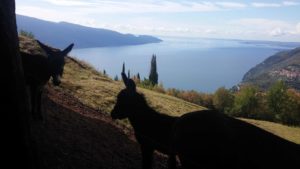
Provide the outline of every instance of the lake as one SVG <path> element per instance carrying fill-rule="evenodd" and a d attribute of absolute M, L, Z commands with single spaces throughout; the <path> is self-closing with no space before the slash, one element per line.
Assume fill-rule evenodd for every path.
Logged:
<path fill-rule="evenodd" d="M 189 90 L 193 90 L 210 93 L 223 86 L 229 88 L 237 84 L 241 81 L 244 74 L 251 68 L 261 62 L 268 57 L 279 51 L 293 48 L 295 46 L 287 45 L 283 45 L 284 43 L 264 43 L 252 41 L 249 44 L 247 41 L 235 40 L 213 39 L 162 37 L 163 42 L 157 43 L 133 46 L 111 47 L 88 48 L 78 49 L 73 49 L 70 55 L 87 62 L 94 66 L 97 70 L 101 71 L 105 70 L 108 75 L 113 78 L 117 75 L 120 79 L 120 74 L 122 70 L 122 65 L 125 61 L 126 71 L 130 69 L 131 76 L 140 72 L 141 78 L 148 77 L 150 70 L 150 62 L 153 53 L 157 56 L 157 68 L 159 77 L 159 81 L 165 88 L 175 88 Z"/>

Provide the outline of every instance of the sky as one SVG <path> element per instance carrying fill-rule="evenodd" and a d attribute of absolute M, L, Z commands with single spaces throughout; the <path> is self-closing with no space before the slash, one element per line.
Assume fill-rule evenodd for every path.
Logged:
<path fill-rule="evenodd" d="M 16 13 L 45 20 L 57 22 L 64 21 L 91 27 L 110 29 L 124 33 L 153 35 L 158 36 L 173 36 L 203 38 L 214 38 L 280 41 L 300 42 L 300 0 L 267 0 L 263 1 L 237 0 L 220 1 L 220 0 L 205 1 L 199 0 L 16 0 Z"/>

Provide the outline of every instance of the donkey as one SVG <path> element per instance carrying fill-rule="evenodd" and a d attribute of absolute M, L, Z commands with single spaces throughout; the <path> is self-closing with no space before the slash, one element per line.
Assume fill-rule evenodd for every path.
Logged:
<path fill-rule="evenodd" d="M 46 56 L 39 54 L 31 54 L 21 51 L 21 55 L 24 72 L 26 84 L 29 87 L 31 100 L 30 98 L 31 109 L 30 107 L 34 119 L 43 120 L 42 114 L 41 107 L 41 98 L 43 87 L 49 80 L 52 76 L 52 81 L 55 86 L 57 86 L 61 83 L 61 79 L 63 72 L 64 65 L 65 63 L 64 58 L 72 49 L 74 45 L 73 43 L 66 48 L 62 51 L 53 49 L 44 44 L 37 40 L 37 42 L 42 49 L 43 49 L 46 54 Z"/>
<path fill-rule="evenodd" d="M 270 133 L 262 129 L 238 119 L 233 118 L 213 110 L 202 110 L 204 111 L 193 112 L 182 115 L 177 121 L 175 125 L 173 141 L 173 149 L 179 157 L 181 163 L 184 168 L 194 169 L 198 168 L 217 169 L 221 168 L 244 169 L 284 168 L 296 168 L 300 166 L 300 146 Z"/>
<path fill-rule="evenodd" d="M 122 78 L 126 88 L 119 93 L 117 97 L 117 102 L 113 109 L 110 116 L 114 119 L 121 119 L 128 118 L 130 122 L 134 129 L 136 139 L 139 142 L 142 154 L 142 169 L 148 169 L 152 168 L 152 163 L 154 150 L 157 150 L 165 154 L 169 155 L 168 164 L 169 168 L 171 169 L 176 167 L 176 161 L 175 154 L 171 151 L 172 131 L 177 118 L 162 114 L 157 112 L 148 106 L 144 96 L 136 91 L 136 85 L 132 79 L 128 79 L 124 72 L 122 74 Z"/>
<path fill-rule="evenodd" d="M 117 95 L 117 102 L 111 113 L 112 119 L 121 119 L 128 118 L 135 131 L 135 136 L 141 147 L 143 164 L 143 169 L 147 169 L 151 168 L 153 151 L 157 150 L 169 155 L 169 168 L 176 168 L 176 160 L 175 156 L 178 155 L 182 167 L 186 169 L 198 169 L 202 168 L 213 169 L 227 168 L 236 169 L 244 169 L 285 168 L 294 168 L 293 166 L 300 167 L 300 149 L 299 145 L 286 140 L 246 122 L 228 116 L 214 110 L 205 110 L 187 113 L 179 117 L 173 117 L 161 114 L 149 107 L 143 95 L 136 92 L 136 85 L 132 79 L 128 79 L 124 73 L 121 74 L 126 87 Z"/>

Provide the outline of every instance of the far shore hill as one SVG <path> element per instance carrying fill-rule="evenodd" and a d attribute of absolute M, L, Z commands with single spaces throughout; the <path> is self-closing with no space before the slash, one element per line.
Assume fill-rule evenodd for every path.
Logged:
<path fill-rule="evenodd" d="M 75 44 L 74 48 L 81 48 L 104 47 L 121 46 L 134 45 L 138 45 L 150 43 L 158 43 L 162 41 L 162 40 L 156 37 L 147 35 L 143 35 L 123 34 L 112 30 L 97 28 L 88 27 L 71 23 L 65 22 L 52 22 L 39 19 L 31 17 L 21 15 L 17 15 L 17 27 L 19 32 L 22 30 L 27 32 L 31 32 L 35 37 L 37 39 L 52 46 L 59 48 L 62 48 L 71 43 Z"/>

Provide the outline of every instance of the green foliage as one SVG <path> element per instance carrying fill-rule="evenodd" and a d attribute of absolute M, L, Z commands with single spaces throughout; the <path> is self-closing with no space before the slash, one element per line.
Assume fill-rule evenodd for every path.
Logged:
<path fill-rule="evenodd" d="M 150 72 L 149 77 L 150 82 L 154 85 L 157 85 L 158 83 L 158 77 L 157 68 L 156 59 L 156 55 L 152 55 L 151 64 Z"/>
<path fill-rule="evenodd" d="M 213 100 L 213 96 L 212 94 L 202 93 L 192 90 L 187 91 L 183 90 L 179 90 L 174 88 L 170 88 L 170 89 L 165 90 L 168 95 L 174 96 L 198 105 L 206 107 L 210 109 L 214 109 Z"/>
<path fill-rule="evenodd" d="M 224 88 L 226 87 L 222 87 L 218 89 L 217 90 L 214 95 L 213 99 L 213 103 L 214 107 L 220 111 L 220 112 L 229 113 L 233 105 L 234 99 L 234 95 L 228 90 Z"/>
<path fill-rule="evenodd" d="M 251 86 L 248 86 L 244 87 L 236 94 L 234 102 L 233 108 L 230 114 L 236 116 L 240 117 L 255 118 L 257 114 L 259 105 L 259 99 L 257 96 L 257 90 L 255 87 Z"/>
<path fill-rule="evenodd" d="M 35 36 L 34 35 L 32 32 L 29 32 L 24 30 L 20 30 L 20 33 L 19 34 L 23 36 L 25 36 L 31 39 L 34 39 Z"/>
<path fill-rule="evenodd" d="M 139 86 L 147 89 L 151 89 L 152 90 L 154 86 L 149 79 L 145 78 L 144 79 L 144 80 L 140 82 Z"/>
<path fill-rule="evenodd" d="M 287 93 L 288 97 L 288 101 L 286 102 L 287 110 L 284 114 L 286 115 L 282 116 L 283 120 L 282 118 L 283 123 L 293 125 L 300 125 L 300 95 L 297 91 L 293 90 L 288 90 Z"/>
<path fill-rule="evenodd" d="M 279 121 L 283 120 L 284 113 L 287 109 L 287 100 L 288 102 L 287 88 L 283 81 L 278 81 L 270 88 L 267 94 L 267 102 L 269 110 L 273 113 L 274 113 L 276 122 L 277 121 Z"/>

